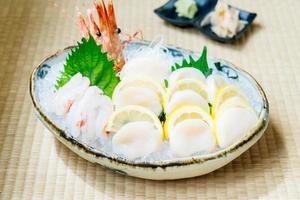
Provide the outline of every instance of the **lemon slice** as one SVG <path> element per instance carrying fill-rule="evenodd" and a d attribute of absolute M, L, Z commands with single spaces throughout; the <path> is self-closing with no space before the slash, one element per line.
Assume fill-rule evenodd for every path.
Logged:
<path fill-rule="evenodd" d="M 247 102 L 245 99 L 246 99 L 244 95 L 238 86 L 234 85 L 227 85 L 222 87 L 218 90 L 212 105 L 212 116 L 215 117 L 217 113 L 220 106 L 229 99 L 233 97 L 238 97 L 242 99 L 244 99 L 244 101 Z M 234 102 L 231 102 L 227 104 L 234 104 Z"/>
<path fill-rule="evenodd" d="M 128 123 L 133 122 L 137 122 L 141 121 L 150 122 L 163 136 L 163 133 L 162 126 L 157 116 L 151 111 L 143 107 L 139 106 L 127 106 L 122 108 L 121 108 L 113 113 L 110 117 L 106 126 L 106 131 L 115 133 L 116 132 L 121 128 Z"/>
<path fill-rule="evenodd" d="M 172 132 L 172 131 L 177 124 L 185 120 L 190 119 L 201 119 L 211 127 L 213 127 L 213 120 L 209 113 L 205 111 L 202 107 L 198 106 L 183 106 L 176 109 L 169 115 L 167 117 L 164 127 L 164 131 L 165 135 L 164 135 L 166 139 L 169 138 L 169 133 Z"/>
<path fill-rule="evenodd" d="M 178 108 L 178 107 L 187 105 L 191 106 L 193 105 L 202 107 L 205 110 L 209 112 L 210 109 L 207 100 L 205 100 L 202 96 L 195 92 L 191 90 L 187 89 L 188 90 L 179 91 L 175 92 L 170 100 L 167 104 L 165 108 L 165 112 L 167 115 L 171 113 L 174 109 Z"/>
<path fill-rule="evenodd" d="M 178 69 L 173 72 L 172 73 L 169 78 L 168 81 L 169 86 L 171 86 L 175 84 L 180 80 L 185 79 L 194 79 L 206 82 L 206 79 L 202 72 L 199 70 L 195 68 L 191 67 L 186 67 Z"/>
<path fill-rule="evenodd" d="M 220 113 L 226 109 L 236 107 L 247 108 L 251 108 L 251 105 L 243 98 L 239 96 L 235 96 L 233 97 L 232 97 L 224 101 L 219 107 L 217 113 Z"/>
<path fill-rule="evenodd" d="M 180 91 L 187 90 L 191 90 L 199 94 L 206 100 L 208 100 L 208 94 L 206 90 L 206 86 L 205 83 L 199 80 L 193 79 L 182 79 L 177 82 L 167 90 L 167 92 L 164 98 L 163 105 L 165 107 L 172 97 L 175 92 Z"/>
<path fill-rule="evenodd" d="M 162 87 L 160 83 L 154 80 L 147 77 L 141 76 L 135 77 L 125 78 L 118 84 L 114 90 L 112 98 L 113 100 L 117 98 L 120 93 L 121 90 L 127 87 L 142 87 L 150 89 L 156 93 L 161 99 L 162 100 L 165 93 L 165 89 Z"/>

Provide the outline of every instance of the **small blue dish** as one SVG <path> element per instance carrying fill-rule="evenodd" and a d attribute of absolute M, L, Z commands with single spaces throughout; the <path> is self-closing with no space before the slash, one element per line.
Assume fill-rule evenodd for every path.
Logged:
<path fill-rule="evenodd" d="M 198 19 L 203 19 L 207 13 L 208 14 L 211 10 L 213 10 L 217 3 L 217 0 L 196 0 L 198 11 L 193 19 L 189 19 L 184 17 L 179 17 L 175 10 L 176 10 L 175 5 L 174 5 L 177 0 L 171 0 L 167 2 L 167 3 L 160 7 L 154 10 L 154 11 L 159 17 L 168 22 L 176 26 L 183 27 L 193 27 L 196 22 L 200 20 Z"/>
<path fill-rule="evenodd" d="M 211 25 L 209 24 L 204 26 L 200 26 L 202 21 L 209 12 L 213 11 L 218 1 L 219 0 L 196 0 L 198 11 L 193 19 L 189 19 L 184 17 L 179 17 L 175 10 L 175 5 L 174 5 L 177 0 L 170 0 L 164 5 L 154 10 L 157 15 L 164 20 L 176 26 L 183 27 L 194 27 L 201 32 L 212 39 L 220 42 L 227 43 L 231 43 L 241 38 L 243 34 L 247 31 L 253 22 L 257 15 L 257 14 L 246 11 L 233 7 L 239 11 L 239 16 L 240 20 L 247 21 L 247 23 L 244 28 L 237 33 L 237 34 L 232 37 L 221 37 L 216 34 L 211 30 Z"/>

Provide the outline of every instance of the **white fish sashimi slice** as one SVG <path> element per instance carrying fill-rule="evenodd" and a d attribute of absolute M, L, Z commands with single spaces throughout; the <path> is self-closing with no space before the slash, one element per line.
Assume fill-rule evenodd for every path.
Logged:
<path fill-rule="evenodd" d="M 77 137 L 82 133 L 82 138 L 86 141 L 95 140 L 97 136 L 101 135 L 104 132 L 103 127 L 104 127 L 103 123 L 106 123 L 106 121 L 113 109 L 113 105 L 109 97 L 103 95 L 102 90 L 95 86 L 90 86 L 82 98 L 74 103 L 66 117 L 67 126 L 70 128 L 70 132 L 72 136 Z M 99 117 L 100 114 L 103 114 L 103 116 Z"/>
<path fill-rule="evenodd" d="M 101 106 L 98 113 L 96 120 L 96 136 L 102 140 L 103 141 L 105 141 L 108 137 L 108 136 L 105 130 L 105 125 L 106 125 L 109 118 L 113 112 L 113 104 L 111 100 L 108 96 L 101 96 L 99 103 Z"/>
<path fill-rule="evenodd" d="M 115 134 L 112 139 L 112 147 L 114 152 L 118 154 L 124 155 L 126 157 L 130 159 L 134 159 L 146 156 L 152 153 L 157 151 L 161 149 L 162 143 L 162 137 L 160 131 L 154 127 L 152 123 L 145 121 L 138 121 L 136 122 L 131 122 L 126 124 L 118 130 Z"/>
<path fill-rule="evenodd" d="M 90 129 L 89 128 L 88 126 L 92 126 L 92 122 L 95 126 L 95 119 L 94 122 L 90 120 L 88 122 L 88 118 L 92 118 L 96 119 L 98 110 L 97 105 L 95 105 L 97 102 L 98 96 L 100 96 L 102 91 L 94 86 L 93 87 L 89 87 L 85 94 L 84 94 L 82 98 L 77 101 L 75 101 L 66 117 L 66 121 L 68 126 L 71 130 L 71 134 L 75 137 L 78 137 L 82 132 L 86 132 Z"/>
<path fill-rule="evenodd" d="M 211 101 L 212 103 L 215 98 L 217 92 L 219 88 L 228 84 L 228 82 L 225 78 L 220 75 L 211 75 L 206 79 L 207 87 L 207 91 L 210 103 Z"/>
<path fill-rule="evenodd" d="M 151 78 L 158 81 L 162 84 L 164 83 L 164 80 L 168 80 L 167 79 L 171 73 L 171 70 L 169 65 L 168 67 L 168 63 L 163 60 L 158 56 L 149 55 L 149 57 L 139 57 L 129 60 L 123 67 L 120 73 L 120 76 L 121 80 L 125 78 L 133 77 L 144 76 Z"/>
<path fill-rule="evenodd" d="M 188 156 L 198 152 L 210 152 L 216 148 L 216 141 L 214 136 L 212 127 L 200 119 L 187 119 L 177 124 L 174 128 L 173 133 L 169 135 L 170 146 L 171 150 L 175 155 L 182 156 Z"/>
<path fill-rule="evenodd" d="M 240 96 L 234 96 L 230 98 L 225 100 L 219 107 L 217 111 L 217 112 L 221 112 L 226 109 L 234 107 L 236 107 L 249 108 L 250 110 L 251 106 L 245 99 Z"/>
<path fill-rule="evenodd" d="M 254 128 L 255 128 L 258 122 L 258 118 L 256 114 L 251 108 L 246 108 L 236 107 L 234 108 L 230 108 L 226 109 L 219 114 L 218 115 L 215 121 L 215 129 L 219 146 L 222 148 L 228 147 L 229 146 L 235 142 L 238 141 L 245 136 Z"/>
<path fill-rule="evenodd" d="M 205 82 L 206 78 L 205 77 L 201 71 L 195 68 L 191 67 L 184 67 L 186 68 L 181 68 L 174 71 L 170 76 L 168 80 L 169 87 L 173 85 L 178 81 L 184 79 L 194 79 L 199 80 Z"/>
<path fill-rule="evenodd" d="M 72 77 L 69 81 L 54 94 L 54 99 L 50 101 L 52 101 L 51 106 L 51 110 L 57 114 L 58 115 L 65 115 L 69 110 L 72 104 L 83 95 L 88 88 L 90 83 L 90 82 L 88 78 L 84 77 L 79 73 L 78 73 Z"/>
<path fill-rule="evenodd" d="M 186 105 L 194 105 L 202 107 L 205 110 L 209 112 L 209 106 L 207 101 L 200 95 L 194 91 L 192 90 L 181 90 L 183 91 L 178 91 L 174 93 L 171 99 L 168 103 L 165 110 L 166 114 L 170 114 L 173 110 L 179 107 Z"/>
<path fill-rule="evenodd" d="M 156 93 L 152 90 L 150 88 L 135 86 L 130 86 L 120 90 L 119 94 L 115 96 L 113 100 L 117 110 L 118 109 L 129 105 L 136 105 L 141 106 L 147 108 L 152 111 L 157 115 L 159 115 L 162 111 L 162 107 L 160 98 L 157 93 Z"/>

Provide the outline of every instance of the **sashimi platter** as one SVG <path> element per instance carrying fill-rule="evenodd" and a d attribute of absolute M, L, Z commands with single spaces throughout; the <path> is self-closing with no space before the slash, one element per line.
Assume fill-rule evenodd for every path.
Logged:
<path fill-rule="evenodd" d="M 94 8 L 88 11 L 87 16 L 78 12 L 78 21 L 79 29 L 83 37 L 77 45 L 65 48 L 49 57 L 33 70 L 30 81 L 30 93 L 37 116 L 59 141 L 84 159 L 123 174 L 148 179 L 163 180 L 193 177 L 209 173 L 225 165 L 243 153 L 259 140 L 267 127 L 269 119 L 269 111 L 268 102 L 263 90 L 253 77 L 243 70 L 224 60 L 207 56 L 208 50 L 205 46 L 198 47 L 202 52 L 193 52 L 164 44 L 162 37 L 149 42 L 140 38 L 140 33 L 129 35 L 123 34 L 116 24 L 113 2 L 100 0 L 94 2 Z M 96 12 L 100 20 L 94 18 Z"/>

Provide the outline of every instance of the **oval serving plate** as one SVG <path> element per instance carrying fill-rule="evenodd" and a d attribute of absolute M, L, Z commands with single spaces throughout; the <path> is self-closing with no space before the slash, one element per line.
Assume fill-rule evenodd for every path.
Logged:
<path fill-rule="evenodd" d="M 208 154 L 201 154 L 194 156 L 165 160 L 146 161 L 128 160 L 122 157 L 100 150 L 96 148 L 80 142 L 76 139 L 71 137 L 65 130 L 63 121 L 53 114 L 48 112 L 46 108 L 47 106 L 46 100 L 50 90 L 53 90 L 55 82 L 51 76 L 57 76 L 62 69 L 66 57 L 73 47 L 70 47 L 58 52 L 44 60 L 41 64 L 34 69 L 31 75 L 30 82 L 30 93 L 35 110 L 38 117 L 47 128 L 53 133 L 56 138 L 71 150 L 83 158 L 91 162 L 99 164 L 114 171 L 136 177 L 156 180 L 177 179 L 197 176 L 209 173 L 225 165 L 240 155 L 256 143 L 263 134 L 268 125 L 269 117 L 269 112 L 268 101 L 262 89 L 252 76 L 246 72 L 223 60 L 212 58 L 208 59 L 209 64 L 213 71 L 227 78 L 233 83 L 239 85 L 247 95 L 252 105 L 259 115 L 259 123 L 256 128 L 239 141 L 224 149 L 220 149 Z M 175 59 L 179 60 L 183 57 L 192 54 L 199 55 L 196 53 L 169 46 L 168 47 L 169 51 Z M 130 51 L 134 51 L 138 48 L 144 45 L 149 45 L 149 42 L 137 41 L 129 44 L 124 52 L 126 57 Z M 41 90 L 41 88 L 45 88 L 45 83 L 49 91 Z"/>

